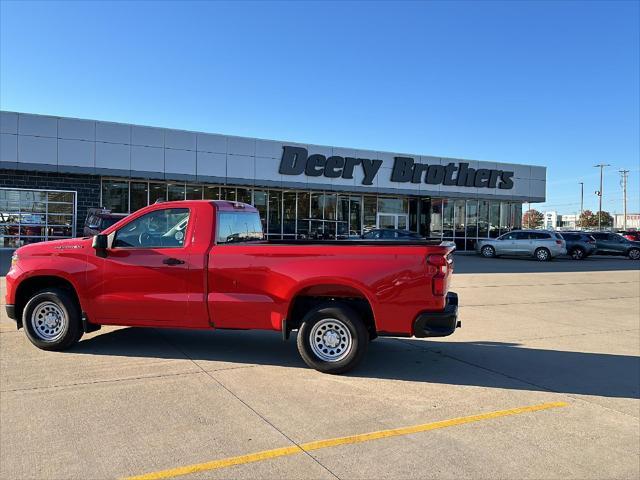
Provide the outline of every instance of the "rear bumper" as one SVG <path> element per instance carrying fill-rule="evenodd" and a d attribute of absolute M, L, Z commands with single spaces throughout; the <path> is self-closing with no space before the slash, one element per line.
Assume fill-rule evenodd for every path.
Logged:
<path fill-rule="evenodd" d="M 414 336 L 419 338 L 430 337 L 441 337 L 450 335 L 454 332 L 456 328 L 461 327 L 461 323 L 457 320 L 458 314 L 458 295 L 452 291 L 447 294 L 447 302 L 444 310 L 439 312 L 425 312 L 418 315 L 413 324 L 413 332 Z"/>

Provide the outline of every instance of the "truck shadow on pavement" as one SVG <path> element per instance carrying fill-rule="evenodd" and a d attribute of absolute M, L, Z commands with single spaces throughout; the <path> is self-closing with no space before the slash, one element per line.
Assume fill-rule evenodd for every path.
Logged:
<path fill-rule="evenodd" d="M 592 256 L 580 261 L 573 260 L 568 257 L 559 257 L 550 262 L 541 262 L 531 258 L 513 257 L 485 258 L 471 254 L 456 254 L 454 270 L 456 275 L 463 274 L 504 273 L 545 273 L 611 271 L 640 271 L 640 261 L 631 260 L 625 257 L 605 256 Z"/>
<path fill-rule="evenodd" d="M 609 354 L 525 348 L 515 343 L 491 342 L 450 342 L 412 339 L 380 338 L 370 344 L 369 352 L 362 364 L 344 376 L 520 390 L 540 391 L 624 398 L 640 398 L 640 357 Z M 82 354 L 191 360 L 207 371 L 254 365 L 264 365 L 295 368 L 307 368 L 297 353 L 294 333 L 288 342 L 283 342 L 279 333 L 256 331 L 197 331 L 124 328 L 106 332 L 82 341 L 69 351 L 75 354 Z"/>

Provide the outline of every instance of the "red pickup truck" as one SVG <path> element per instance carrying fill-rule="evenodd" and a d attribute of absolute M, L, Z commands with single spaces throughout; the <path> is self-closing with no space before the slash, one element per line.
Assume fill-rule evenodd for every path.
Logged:
<path fill-rule="evenodd" d="M 250 205 L 225 201 L 183 201 L 160 203 L 139 210 L 95 236 L 26 245 L 15 252 L 7 279 L 6 310 L 35 346 L 47 350 L 63 350 L 75 344 L 84 333 L 99 329 L 101 325 L 115 325 L 206 329 L 257 329 L 281 331 L 285 340 L 296 329 L 298 350 L 308 366 L 324 372 L 341 373 L 353 368 L 363 357 L 370 341 L 380 335 L 428 337 L 450 336 L 460 324 L 457 318 L 457 294 L 448 291 L 452 267 L 453 245 L 427 240 L 399 241 L 271 241 L 265 240 L 258 211 Z"/>

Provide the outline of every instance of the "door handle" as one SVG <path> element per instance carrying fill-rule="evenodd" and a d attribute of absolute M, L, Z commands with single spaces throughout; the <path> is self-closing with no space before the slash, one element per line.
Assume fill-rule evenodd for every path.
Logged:
<path fill-rule="evenodd" d="M 170 266 L 175 265 L 183 264 L 186 262 L 184 261 L 176 258 L 170 257 L 172 258 L 168 258 L 164 259 L 162 263 L 163 263 Z"/>

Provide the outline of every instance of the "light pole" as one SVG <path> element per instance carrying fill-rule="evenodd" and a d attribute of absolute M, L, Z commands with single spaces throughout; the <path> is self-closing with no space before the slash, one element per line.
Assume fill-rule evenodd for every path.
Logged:
<path fill-rule="evenodd" d="M 618 172 L 620 172 L 623 191 L 623 227 L 626 232 L 627 226 L 627 178 L 630 171 L 622 169 Z"/>
<path fill-rule="evenodd" d="M 599 164 L 594 166 L 596 168 L 600 168 L 600 188 L 598 192 L 597 193 L 599 197 L 599 201 L 598 222 L 598 230 L 601 231 L 601 221 L 603 189 L 603 171 L 604 167 L 611 166 L 608 164 Z"/>
<path fill-rule="evenodd" d="M 580 210 L 580 214 L 582 214 L 583 210 L 584 189 L 584 182 L 579 182 L 581 186 L 581 195 Z"/>

